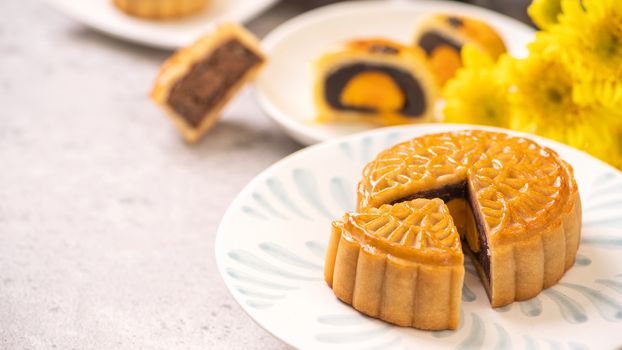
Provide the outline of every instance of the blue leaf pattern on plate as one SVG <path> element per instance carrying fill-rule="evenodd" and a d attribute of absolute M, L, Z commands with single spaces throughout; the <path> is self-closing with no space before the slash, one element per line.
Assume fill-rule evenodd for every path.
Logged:
<path fill-rule="evenodd" d="M 352 160 L 354 158 L 352 150 L 349 143 L 343 142 L 339 144 L 339 148 L 346 158 Z"/>
<path fill-rule="evenodd" d="M 265 280 L 237 270 L 231 268 L 227 268 L 227 274 L 238 281 L 248 283 L 257 286 L 270 289 L 281 290 L 291 290 L 298 289 L 298 287 L 284 285 Z"/>
<path fill-rule="evenodd" d="M 333 219 L 335 217 L 327 209 L 319 196 L 319 192 L 314 177 L 308 169 L 299 169 L 301 168 L 293 170 L 293 177 L 296 184 L 301 195 L 316 209 L 324 216 L 329 219 Z"/>
<path fill-rule="evenodd" d="M 261 220 L 265 220 L 268 218 L 251 207 L 247 206 L 243 206 L 242 209 L 243 212 L 257 219 Z"/>
<path fill-rule="evenodd" d="M 622 306 L 617 301 L 605 294 L 595 289 L 580 285 L 569 283 L 559 283 L 559 285 L 573 289 L 579 292 L 589 299 L 598 310 L 603 317 L 609 321 L 616 322 L 622 320 Z"/>
<path fill-rule="evenodd" d="M 485 330 L 484 325 L 482 321 L 476 314 L 472 313 L 471 315 L 472 321 L 471 328 L 468 337 L 459 344 L 455 349 L 479 349 L 482 347 L 485 334 Z"/>
<path fill-rule="evenodd" d="M 586 256 L 581 254 L 577 254 L 576 257 L 575 265 L 580 266 L 586 266 L 591 264 L 592 262 L 592 260 L 590 258 Z"/>
<path fill-rule="evenodd" d="M 542 305 L 540 300 L 537 296 L 533 298 L 519 303 L 520 308 L 523 314 L 529 317 L 533 317 L 538 316 L 542 313 Z"/>
<path fill-rule="evenodd" d="M 587 237 L 582 238 L 581 244 L 593 245 L 606 248 L 622 248 L 622 237 L 620 237 L 609 235 L 592 235 Z"/>
<path fill-rule="evenodd" d="M 273 305 L 273 304 L 269 302 L 252 300 L 247 300 L 246 303 L 249 306 L 253 308 L 260 309 L 268 308 L 269 307 Z"/>
<path fill-rule="evenodd" d="M 586 322 L 588 318 L 582 306 L 575 301 L 564 294 L 558 291 L 554 288 L 550 288 L 543 291 L 542 293 L 552 299 L 557 305 L 562 315 L 568 322 L 573 323 L 581 323 Z"/>
<path fill-rule="evenodd" d="M 622 283 L 618 282 L 614 280 L 604 279 L 598 279 L 600 280 L 596 280 L 596 282 L 606 286 L 612 289 L 621 294 L 622 294 Z"/>
<path fill-rule="evenodd" d="M 540 348 L 537 343 L 534 339 L 528 336 L 524 336 L 526 346 L 525 347 L 526 350 L 539 350 Z"/>
<path fill-rule="evenodd" d="M 289 264 L 317 271 L 321 271 L 324 269 L 320 265 L 313 263 L 301 258 L 289 250 L 278 245 L 274 243 L 268 242 L 264 242 L 258 246 L 269 255 Z"/>
<path fill-rule="evenodd" d="M 289 279 L 299 280 L 316 281 L 321 280 L 321 278 L 315 277 L 303 276 L 274 266 L 266 262 L 262 259 L 247 251 L 241 250 L 233 250 L 228 254 L 231 259 L 258 271 Z"/>
<path fill-rule="evenodd" d="M 361 141 L 361 161 L 364 165 L 365 164 L 372 160 L 372 154 L 371 149 L 373 141 L 370 137 L 363 137 Z"/>
<path fill-rule="evenodd" d="M 304 219 L 309 219 L 309 217 L 302 212 L 294 203 L 288 195 L 281 181 L 273 177 L 267 180 L 266 183 L 272 194 L 276 198 L 286 207 L 295 214 Z"/>
<path fill-rule="evenodd" d="M 508 350 L 512 349 L 512 344 L 508 333 L 505 329 L 504 327 L 497 323 L 493 323 L 497 331 L 498 337 L 497 344 L 496 342 L 495 349 L 498 350 Z"/>
<path fill-rule="evenodd" d="M 346 180 L 340 177 L 332 177 L 330 187 L 331 193 L 336 202 L 338 203 L 343 211 L 351 211 L 355 209 L 354 199 L 355 197 L 352 192 L 351 188 L 355 188 L 352 185 L 348 184 Z"/>
<path fill-rule="evenodd" d="M 472 290 L 468 287 L 466 283 L 463 284 L 462 293 L 462 300 L 466 302 L 471 302 L 475 300 L 477 298 L 476 297 Z"/>
<path fill-rule="evenodd" d="M 252 195 L 256 202 L 265 210 L 274 216 L 283 219 L 287 219 L 284 215 L 279 212 L 260 194 L 256 192 Z"/>
<path fill-rule="evenodd" d="M 322 259 L 324 259 L 326 252 L 326 245 L 322 243 L 315 241 L 309 241 L 305 242 L 306 247 L 316 256 Z"/>

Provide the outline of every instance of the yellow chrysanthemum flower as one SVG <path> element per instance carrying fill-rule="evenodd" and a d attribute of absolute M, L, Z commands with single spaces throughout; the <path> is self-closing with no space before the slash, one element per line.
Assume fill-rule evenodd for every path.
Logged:
<path fill-rule="evenodd" d="M 620 155 L 615 148 L 618 141 L 612 127 L 617 126 L 619 112 L 597 105 L 584 105 L 578 104 L 572 99 L 575 82 L 568 66 L 559 60 L 555 59 L 553 55 L 544 55 L 532 50 L 529 57 L 521 60 L 515 60 L 508 72 L 508 79 L 513 82 L 509 99 L 512 106 L 512 114 L 510 122 L 511 128 L 544 136 L 570 145 L 583 150 L 605 161 L 613 161 Z"/>
<path fill-rule="evenodd" d="M 562 10 L 561 4 L 561 0 L 533 0 L 533 1 L 527 10 L 528 14 L 532 20 L 539 28 L 543 29 L 547 29 L 555 25 L 558 21 L 558 16 Z"/>
<path fill-rule="evenodd" d="M 501 62 L 496 64 L 490 56 L 471 45 L 465 45 L 461 52 L 463 67 L 459 69 L 453 79 L 447 82 L 443 91 L 443 96 L 445 100 L 445 106 L 443 110 L 444 121 L 450 123 L 464 123 L 507 127 L 509 111 L 507 99 L 507 87 L 498 76 L 500 67 L 505 65 Z M 503 55 L 499 61 L 505 61 Z"/>
<path fill-rule="evenodd" d="M 557 42 L 557 46 L 565 48 L 559 52 L 561 59 L 569 66 L 574 75 L 578 77 L 578 88 L 573 91 L 573 97 L 578 103 L 585 104 L 598 103 L 613 108 L 622 108 L 622 5 L 619 0 L 562 0 L 562 13 L 559 17 L 559 24 L 551 28 L 551 33 Z"/>

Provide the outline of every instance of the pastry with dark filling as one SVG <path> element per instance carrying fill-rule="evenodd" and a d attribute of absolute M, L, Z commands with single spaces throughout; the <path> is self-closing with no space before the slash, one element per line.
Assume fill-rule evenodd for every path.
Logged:
<path fill-rule="evenodd" d="M 356 213 L 346 213 L 342 220 L 334 222 L 326 257 L 325 270 L 325 279 L 338 298 L 363 313 L 395 324 L 429 330 L 455 329 L 459 326 L 460 304 L 464 274 L 463 257 L 460 237 L 447 207 L 440 199 L 420 199 L 390 205 L 386 204 L 378 208 L 367 207 Z"/>
<path fill-rule="evenodd" d="M 130 15 L 137 17 L 149 19 L 168 19 L 181 17 L 196 13 L 197 12 L 206 7 L 210 0 L 113 0 L 113 2 L 117 8 Z"/>
<path fill-rule="evenodd" d="M 462 66 L 460 52 L 463 45 L 469 43 L 486 53 L 496 60 L 506 49 L 503 41 L 497 32 L 489 25 L 481 21 L 467 17 L 454 15 L 436 14 L 419 21 L 414 38 L 414 44 L 425 51 L 431 66 L 441 86 L 455 74 L 456 70 Z"/>
<path fill-rule="evenodd" d="M 324 273 L 326 281 L 338 298 L 363 313 L 398 325 L 430 330 L 456 329 L 459 323 L 464 269 L 460 236 L 445 204 L 439 199 L 424 199 L 420 198 L 391 205 L 385 204 L 378 208 L 368 207 L 356 213 L 346 213 L 342 220 L 335 221 L 328 248 Z"/>
<path fill-rule="evenodd" d="M 217 121 L 220 112 L 231 98 L 240 90 L 242 86 L 256 75 L 265 61 L 264 55 L 260 50 L 256 39 L 242 27 L 234 24 L 221 25 L 214 33 L 203 37 L 190 46 L 180 50 L 165 62 L 157 78 L 151 94 L 152 99 L 166 111 L 188 142 L 195 142 Z"/>
<path fill-rule="evenodd" d="M 552 150 L 527 139 L 494 132 L 465 130 L 418 137 L 384 151 L 365 167 L 358 189 L 358 207 L 362 212 L 368 208 L 380 208 L 386 204 L 400 203 L 418 198 L 439 198 L 445 201 L 464 242 L 464 251 L 471 256 L 489 296 L 492 307 L 498 307 L 537 296 L 543 289 L 555 285 L 568 269 L 573 266 L 580 239 L 581 223 L 581 203 L 572 168 Z"/>
<path fill-rule="evenodd" d="M 428 121 L 432 119 L 435 101 L 438 94 L 434 78 L 420 49 L 408 47 L 385 39 L 370 39 L 349 41 L 338 49 L 325 54 L 315 63 L 315 85 L 314 92 L 319 121 L 364 121 L 384 125 L 390 125 Z"/>
<path fill-rule="evenodd" d="M 463 258 L 460 237 L 446 206 L 441 199 L 424 199 L 420 198 L 392 205 L 386 204 L 378 208 L 368 207 L 356 213 L 346 213 L 342 220 L 333 222 L 333 229 L 327 251 L 324 274 L 326 281 L 339 299 L 365 314 L 402 326 L 433 330 L 458 328 L 460 316 L 460 301 L 464 276 Z"/>

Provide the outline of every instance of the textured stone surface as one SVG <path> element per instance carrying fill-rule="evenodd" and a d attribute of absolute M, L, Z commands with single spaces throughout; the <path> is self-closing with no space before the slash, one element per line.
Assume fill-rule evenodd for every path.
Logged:
<path fill-rule="evenodd" d="M 248 89 L 227 108 L 220 123 L 196 146 L 186 146 L 172 125 L 146 97 L 159 66 L 169 53 L 125 43 L 94 32 L 36 0 L 1 0 L 0 5 L 0 249 L 0 349 L 279 349 L 287 347 L 252 322 L 228 294 L 216 268 L 213 251 L 216 226 L 229 203 L 248 181 L 267 166 L 300 147 L 285 136 L 259 109 Z M 248 26 L 261 36 L 293 14 L 330 1 L 288 0 L 251 22 Z"/>
<path fill-rule="evenodd" d="M 301 147 L 286 137 L 260 110 L 248 89 L 227 108 L 220 123 L 197 146 L 184 145 L 173 126 L 146 97 L 159 65 L 169 53 L 136 46 L 102 36 L 37 1 L 5 0 L 0 2 L 0 98 L 2 105 L 0 124 L 0 349 L 251 349 L 285 349 L 285 345 L 254 324 L 229 295 L 217 271 L 213 252 L 215 232 L 225 209 L 242 187 L 265 167 Z"/>

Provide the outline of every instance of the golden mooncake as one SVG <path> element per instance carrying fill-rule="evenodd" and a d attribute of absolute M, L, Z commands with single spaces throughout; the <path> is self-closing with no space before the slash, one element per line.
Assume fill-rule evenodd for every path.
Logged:
<path fill-rule="evenodd" d="M 137 17 L 149 19 L 168 19 L 181 17 L 196 13 L 197 12 L 206 7 L 210 0 L 113 0 L 113 2 L 117 8 L 130 15 Z"/>
<path fill-rule="evenodd" d="M 464 130 L 420 136 L 396 145 L 382 152 L 364 168 L 357 192 L 357 213 L 346 214 L 342 220 L 334 222 L 326 258 L 325 279 L 340 299 L 366 314 L 398 324 L 424 329 L 454 329 L 457 324 L 456 314 L 459 310 L 463 252 L 470 256 L 494 308 L 534 297 L 544 289 L 554 285 L 574 263 L 581 235 L 581 202 L 572 168 L 552 150 L 526 138 L 510 136 L 504 133 L 474 130 Z M 439 292 L 433 297 L 420 290 L 422 277 Z M 395 296 L 410 288 L 405 300 L 392 301 Z M 403 291 L 387 297 L 394 290 Z"/>
<path fill-rule="evenodd" d="M 195 142 L 214 125 L 228 101 L 249 81 L 256 75 L 265 61 L 265 57 L 259 48 L 256 38 L 240 26 L 231 23 L 220 26 L 214 33 L 206 35 L 188 47 L 181 49 L 165 62 L 160 71 L 151 93 L 151 99 L 164 109 L 178 128 L 186 141 Z"/>
<path fill-rule="evenodd" d="M 502 53 L 506 52 L 505 44 L 497 32 L 490 26 L 484 22 L 464 16 L 440 14 L 434 14 L 419 22 L 414 37 L 414 45 L 424 50 L 428 58 L 431 67 L 440 85 L 443 86 L 455 73 L 462 65 L 460 53 L 462 46 L 468 43 L 473 45 L 496 60 Z"/>
<path fill-rule="evenodd" d="M 471 255 L 490 298 L 493 307 L 503 306 L 518 300 L 525 300 L 536 296 L 543 289 L 554 285 L 574 263 L 580 239 L 581 223 L 581 202 L 571 166 L 561 159 L 556 152 L 528 139 L 495 132 L 469 130 L 421 136 L 397 145 L 381 153 L 365 167 L 358 189 L 358 208 L 374 207 L 419 198 L 440 198 L 446 202 L 459 229 L 467 242 L 465 251 Z"/>
<path fill-rule="evenodd" d="M 333 228 L 327 251 L 325 267 L 325 279 L 338 298 L 363 313 L 395 324 L 429 330 L 456 329 L 459 323 L 461 293 L 464 276 L 463 256 L 460 237 L 447 207 L 441 199 L 424 199 L 420 198 L 391 205 L 385 204 L 378 208 L 367 207 L 356 213 L 346 213 L 342 220 L 333 222 Z"/>
<path fill-rule="evenodd" d="M 429 68 L 424 53 L 418 48 L 408 47 L 395 42 L 383 39 L 369 39 L 367 40 L 353 40 L 321 56 L 315 63 L 314 99 L 318 114 L 317 121 L 323 122 L 346 121 L 344 122 L 361 121 L 384 125 L 390 125 L 429 121 L 433 119 L 434 104 L 438 96 L 438 91 L 433 74 Z"/>

